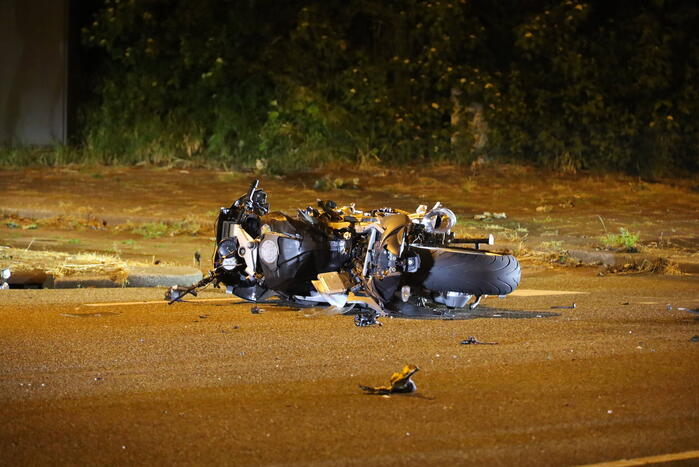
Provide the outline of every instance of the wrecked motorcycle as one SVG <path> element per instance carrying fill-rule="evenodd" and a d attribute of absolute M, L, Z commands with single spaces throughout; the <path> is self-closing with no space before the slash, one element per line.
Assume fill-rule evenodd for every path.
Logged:
<path fill-rule="evenodd" d="M 227 292 L 252 302 L 264 301 L 274 296 L 300 306 L 326 304 L 342 311 L 353 305 L 359 307 L 358 324 L 373 324 L 375 318 L 388 312 L 407 313 L 417 308 L 438 304 L 451 308 L 475 308 L 485 295 L 505 296 L 515 290 L 520 280 L 520 265 L 514 256 L 479 249 L 482 244 L 493 244 L 493 238 L 456 238 L 451 230 L 456 224 L 456 215 L 438 202 L 431 210 L 422 204 L 412 213 L 390 208 L 361 211 L 353 205 L 338 207 L 335 202 L 318 200 L 317 205 L 298 210 L 294 217 L 280 213 L 270 213 L 267 195 L 255 179 L 247 193 L 227 208 L 221 208 L 216 223 L 216 243 L 213 259 L 214 268 L 206 278 L 191 287 L 170 289 L 167 296 L 171 303 L 211 283 L 225 286 Z"/>

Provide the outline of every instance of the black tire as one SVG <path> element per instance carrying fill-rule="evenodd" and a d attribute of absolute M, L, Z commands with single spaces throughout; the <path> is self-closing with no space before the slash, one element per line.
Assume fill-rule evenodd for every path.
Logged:
<path fill-rule="evenodd" d="M 519 284 L 521 276 L 520 266 L 515 256 L 468 252 L 459 252 L 452 250 L 429 250 L 420 248 L 421 266 L 411 282 L 417 281 L 424 288 L 438 292 L 454 291 L 474 295 L 506 295 L 514 291 Z"/>

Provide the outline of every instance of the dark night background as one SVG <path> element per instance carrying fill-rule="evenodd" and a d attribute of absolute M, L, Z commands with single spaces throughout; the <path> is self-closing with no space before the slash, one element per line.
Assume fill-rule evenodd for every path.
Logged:
<path fill-rule="evenodd" d="M 185 0 L 75 0 L 70 3 L 72 144 L 96 161 L 121 163 L 202 160 L 217 166 L 253 165 L 261 160 L 272 171 L 292 170 L 333 160 L 395 162 L 441 160 L 469 163 L 478 159 L 531 163 L 566 171 L 582 169 L 618 170 L 641 174 L 663 174 L 697 170 L 699 142 L 699 6 L 689 0 L 611 1 L 530 0 L 526 1 L 446 0 L 435 1 Z"/>

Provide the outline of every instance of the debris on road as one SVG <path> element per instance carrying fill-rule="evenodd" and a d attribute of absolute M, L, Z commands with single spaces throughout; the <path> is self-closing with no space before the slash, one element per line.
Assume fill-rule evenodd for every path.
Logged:
<path fill-rule="evenodd" d="M 699 335 L 695 335 L 689 340 L 692 342 L 699 342 Z"/>
<path fill-rule="evenodd" d="M 189 287 L 173 286 L 166 292 L 165 296 L 165 300 L 168 301 L 168 304 L 171 304 L 175 302 L 183 302 L 182 297 L 189 293 L 196 297 L 198 292 L 194 291 L 191 291 Z"/>
<path fill-rule="evenodd" d="M 9 285 L 8 280 L 11 276 L 11 270 L 8 268 L 5 269 L 1 271 L 3 272 L 0 274 L 0 289 L 4 290 L 9 289 Z"/>
<path fill-rule="evenodd" d="M 256 306 L 252 306 L 250 310 L 252 314 L 259 314 L 266 311 L 264 309 L 259 307 L 255 305 Z"/>
<path fill-rule="evenodd" d="M 411 380 L 412 376 L 420 369 L 414 365 L 407 365 L 399 372 L 393 373 L 390 379 L 390 386 L 369 386 L 359 385 L 360 388 L 368 394 L 387 395 L 394 393 L 411 393 L 417 390 L 416 384 Z"/>
<path fill-rule="evenodd" d="M 375 313 L 358 313 L 354 318 L 355 326 L 359 327 L 363 327 L 375 325 L 382 326 L 382 322 L 378 321 L 377 317 Z"/>
<path fill-rule="evenodd" d="M 684 307 L 678 307 L 677 310 L 682 311 L 699 314 L 699 308 L 695 309 L 692 309 Z"/>
<path fill-rule="evenodd" d="M 216 277 L 212 271 L 209 275 L 204 277 L 196 283 L 188 287 L 180 286 L 173 286 L 165 293 L 165 300 L 167 300 L 169 306 L 175 302 L 181 302 L 183 297 L 188 294 L 192 294 L 195 298 L 198 294 L 197 290 L 205 287 L 216 279 Z"/>
<path fill-rule="evenodd" d="M 482 342 L 477 340 L 474 336 L 470 336 L 469 338 L 461 341 L 460 344 L 463 345 L 474 345 L 478 344 L 483 345 L 496 345 L 499 343 L 495 342 Z"/>
<path fill-rule="evenodd" d="M 571 304 L 573 305 L 567 306 L 552 306 L 549 308 L 554 309 L 575 309 L 576 307 L 576 303 Z"/>

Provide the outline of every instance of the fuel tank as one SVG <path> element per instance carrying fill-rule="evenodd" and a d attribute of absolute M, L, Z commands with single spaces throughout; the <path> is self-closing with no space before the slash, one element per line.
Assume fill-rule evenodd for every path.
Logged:
<path fill-rule="evenodd" d="M 267 223 L 271 229 L 262 235 L 259 245 L 259 264 L 265 279 L 265 287 L 290 295 L 309 295 L 312 291 L 311 280 L 315 280 L 319 273 L 336 271 L 350 260 L 350 245 L 346 244 L 344 239 L 337 239 L 329 238 L 326 233 L 302 221 L 288 217 L 282 221 L 274 220 Z"/>

